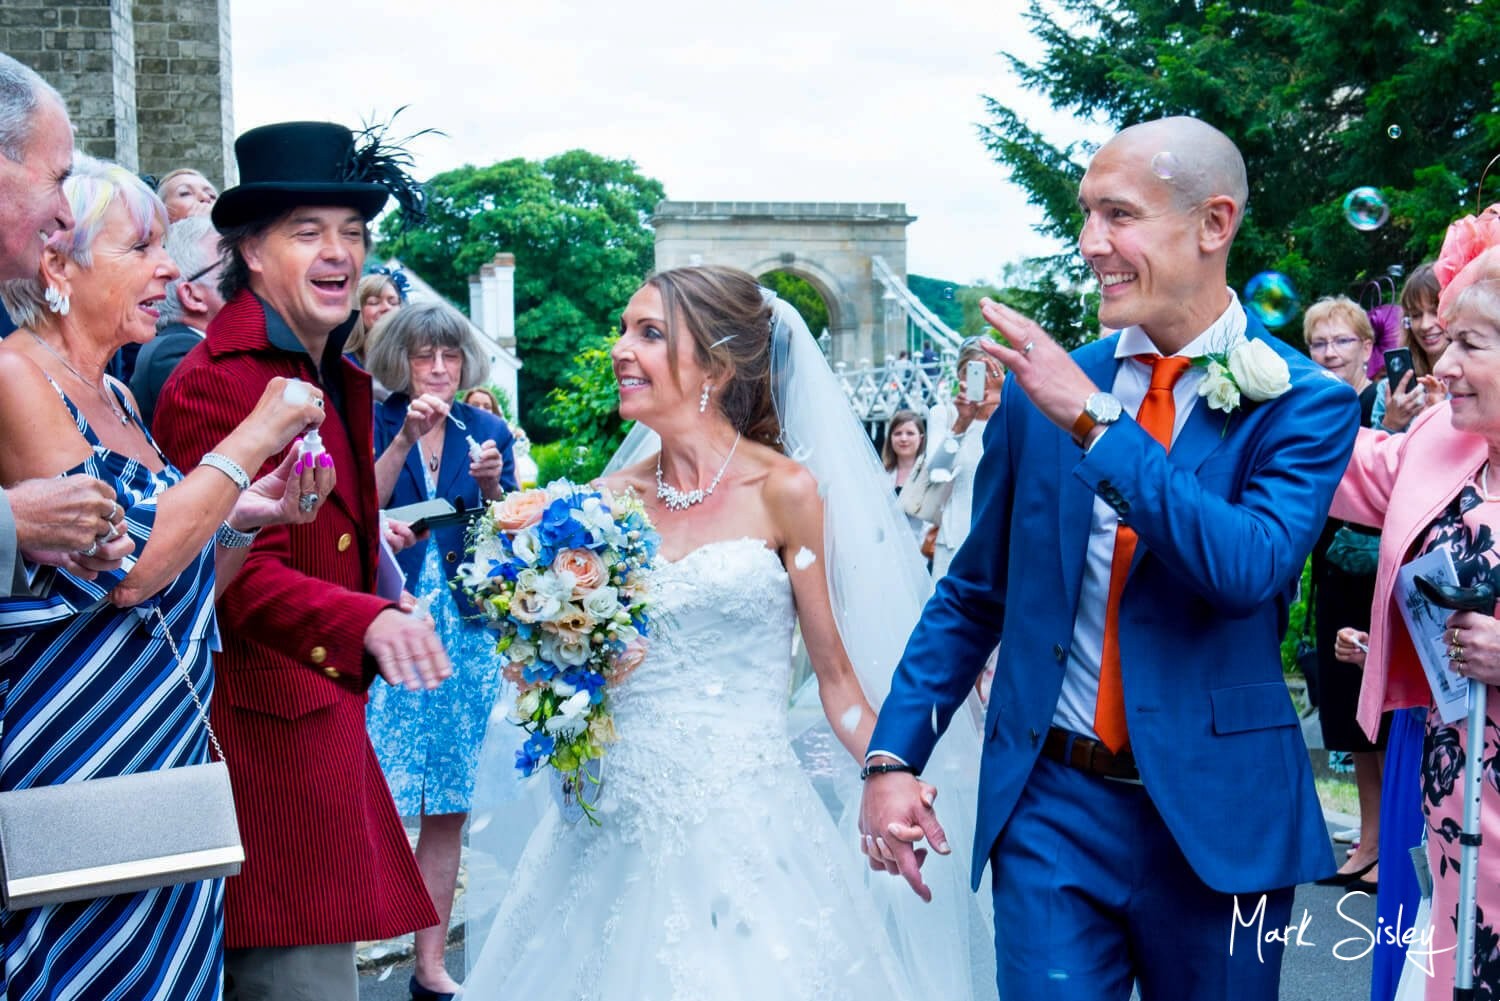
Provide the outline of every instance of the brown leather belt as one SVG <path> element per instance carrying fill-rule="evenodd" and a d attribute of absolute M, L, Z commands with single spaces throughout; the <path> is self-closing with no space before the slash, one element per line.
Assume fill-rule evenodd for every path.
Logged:
<path fill-rule="evenodd" d="M 1115 754 L 1098 740 L 1077 735 L 1058 727 L 1050 727 L 1042 746 L 1042 754 L 1050 759 L 1087 773 L 1117 780 L 1140 781 L 1140 776 L 1132 755 L 1128 750 Z"/>

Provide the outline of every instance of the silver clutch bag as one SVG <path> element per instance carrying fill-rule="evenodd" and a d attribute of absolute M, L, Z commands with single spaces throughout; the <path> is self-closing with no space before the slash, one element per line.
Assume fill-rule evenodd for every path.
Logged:
<path fill-rule="evenodd" d="M 0 792 L 0 897 L 6 910 L 17 910 L 141 891 L 145 889 L 238 874 L 245 857 L 237 824 L 227 765 L 202 704 L 168 633 L 174 656 L 219 760 L 210 763 Z"/>

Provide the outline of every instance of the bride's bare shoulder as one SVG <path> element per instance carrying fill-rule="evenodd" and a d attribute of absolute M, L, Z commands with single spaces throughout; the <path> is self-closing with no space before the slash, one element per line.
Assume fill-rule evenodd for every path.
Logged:
<path fill-rule="evenodd" d="M 647 495 L 654 487 L 655 455 L 615 471 L 606 476 L 597 477 L 594 483 L 598 486 L 614 492 L 623 492 L 631 490 L 643 496 Z"/>

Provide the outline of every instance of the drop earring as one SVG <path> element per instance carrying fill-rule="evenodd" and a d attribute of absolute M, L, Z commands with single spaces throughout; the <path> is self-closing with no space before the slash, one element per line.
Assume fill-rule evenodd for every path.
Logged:
<path fill-rule="evenodd" d="M 709 403 L 711 388 L 710 384 L 705 384 L 700 398 L 699 407 L 700 414 L 706 412 Z"/>
<path fill-rule="evenodd" d="M 51 312 L 60 316 L 66 316 L 70 309 L 70 300 L 69 296 L 62 294 L 56 287 L 49 284 L 44 291 L 44 298 L 48 307 Z"/>

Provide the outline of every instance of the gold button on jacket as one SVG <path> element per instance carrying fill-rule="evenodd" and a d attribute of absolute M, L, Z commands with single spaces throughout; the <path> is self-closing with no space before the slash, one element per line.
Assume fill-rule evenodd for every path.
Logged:
<path fill-rule="evenodd" d="M 309 654 L 310 658 L 314 664 L 323 664 L 327 657 L 327 649 L 321 646 L 316 646 L 311 649 Z"/>
<path fill-rule="evenodd" d="M 340 673 L 336 667 L 330 665 L 323 668 L 323 673 L 328 677 L 332 679 L 339 679 Z"/>
<path fill-rule="evenodd" d="M 344 533 L 339 538 L 337 542 L 337 547 L 339 552 L 345 552 L 353 545 L 353 536 L 349 533 Z"/>

